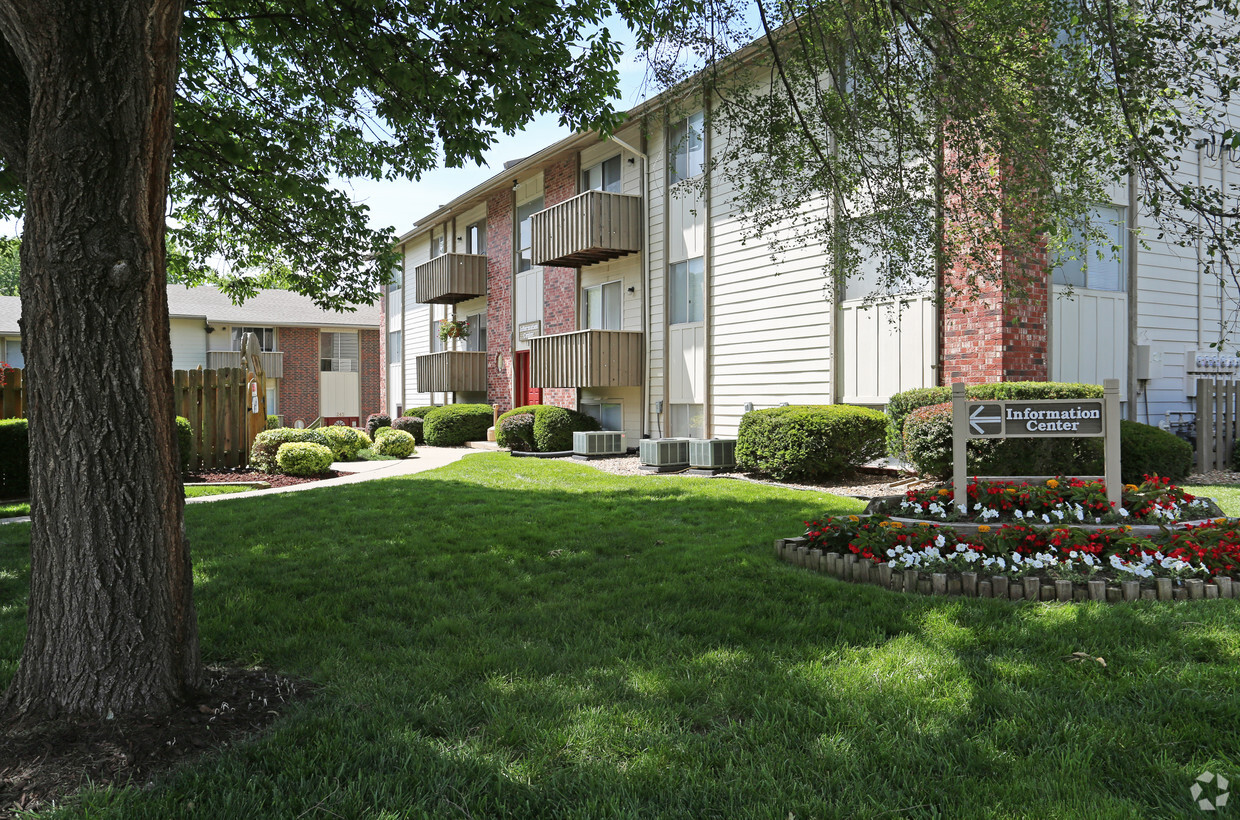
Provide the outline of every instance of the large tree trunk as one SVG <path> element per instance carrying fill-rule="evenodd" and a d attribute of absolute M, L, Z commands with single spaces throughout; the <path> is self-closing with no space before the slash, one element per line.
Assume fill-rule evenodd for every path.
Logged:
<path fill-rule="evenodd" d="M 27 637 L 18 671 L 5 698 L 7 709 L 21 716 L 89 716 L 168 710 L 198 685 L 201 673 L 175 438 L 165 274 L 164 225 L 172 140 L 172 107 L 183 0 L 0 0 L 0 30 L 24 69 L 30 93 L 25 175 L 27 198 L 20 284 L 32 471 L 31 589 Z"/>

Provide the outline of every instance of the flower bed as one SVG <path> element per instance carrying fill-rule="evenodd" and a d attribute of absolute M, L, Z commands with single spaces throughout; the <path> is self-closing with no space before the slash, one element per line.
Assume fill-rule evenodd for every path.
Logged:
<path fill-rule="evenodd" d="M 783 559 L 849 580 L 878 583 L 891 589 L 1031 600 L 1123 600 L 1233 597 L 1240 584 L 1233 585 L 1233 575 L 1240 570 L 1240 521 L 1219 519 L 1145 537 L 1128 526 L 1090 530 L 1071 527 L 1033 527 L 1021 524 L 977 527 L 978 532 L 963 533 L 927 522 L 911 525 L 881 517 L 854 515 L 807 522 L 804 537 L 776 541 L 776 553 Z"/>
<path fill-rule="evenodd" d="M 1043 483 L 977 482 L 968 486 L 968 513 L 962 513 L 954 506 L 950 489 L 911 490 L 900 500 L 886 500 L 869 510 L 907 518 L 949 522 L 998 523 L 1011 522 L 1041 526 L 1123 524 L 1163 524 L 1212 518 L 1220 512 L 1209 499 L 1199 499 L 1157 476 L 1146 476 L 1141 485 L 1125 484 L 1119 509 L 1111 509 L 1103 482 L 1070 478 L 1052 478 Z"/>

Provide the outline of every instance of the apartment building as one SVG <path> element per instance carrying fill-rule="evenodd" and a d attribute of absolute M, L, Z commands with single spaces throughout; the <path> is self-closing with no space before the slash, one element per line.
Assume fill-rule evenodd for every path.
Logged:
<path fill-rule="evenodd" d="M 254 332 L 260 341 L 266 381 L 268 413 L 281 416 L 289 427 L 300 421 L 306 426 L 321 418 L 326 423 L 364 424 L 366 416 L 380 410 L 381 365 L 379 337 L 380 314 L 377 305 L 360 306 L 353 312 L 322 310 L 310 298 L 287 291 L 265 290 L 239 306 L 217 288 L 168 285 L 168 293 L 173 370 L 208 369 L 242 366 L 240 344 L 243 333 Z M 4 362 L 13 367 L 24 366 L 18 322 L 21 310 L 19 297 L 0 297 L 0 337 L 4 346 Z"/>
<path fill-rule="evenodd" d="M 422 218 L 397 242 L 404 265 L 383 300 L 384 404 L 390 412 L 432 403 L 485 401 L 504 409 L 537 401 L 580 409 L 630 436 L 733 436 L 744 411 L 786 403 L 883 405 L 896 391 L 940 384 L 1030 379 L 1099 383 L 1114 376 L 1125 386 L 1125 417 L 1155 424 L 1192 409 L 1196 375 L 1240 373 L 1240 358 L 1222 358 L 1209 344 L 1235 323 L 1217 273 L 1199 254 L 1163 238 L 1141 213 L 1138 187 L 1121 184 L 1091 214 L 1122 253 L 1091 247 L 1090 264 L 1038 257 L 1019 262 L 1044 272 L 1043 285 L 1018 298 L 998 286 L 975 301 L 945 298 L 936 284 L 874 304 L 864 270 L 833 299 L 826 287 L 826 245 L 807 246 L 773 258 L 769 246 L 745 238 L 726 183 L 700 177 L 724 133 L 706 127 L 702 107 L 674 116 L 652 105 L 629 113 L 629 125 L 610 138 L 578 133 L 525 158 Z M 1218 185 L 1235 173 L 1236 155 L 1199 142 L 1196 170 Z M 466 339 L 440 343 L 438 325 L 468 318 L 472 332 Z M 941 280 L 964 274 L 946 269 Z"/>

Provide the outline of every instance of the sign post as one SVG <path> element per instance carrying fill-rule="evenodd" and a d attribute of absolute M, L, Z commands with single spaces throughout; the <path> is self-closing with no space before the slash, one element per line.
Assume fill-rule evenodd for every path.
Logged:
<path fill-rule="evenodd" d="M 969 401 L 964 383 L 953 383 L 952 388 L 953 437 L 953 502 L 961 512 L 967 512 L 968 503 L 966 461 L 968 440 L 979 438 L 1031 437 L 1035 438 L 1100 437 L 1104 439 L 1104 478 L 1108 500 L 1115 508 L 1121 504 L 1120 413 L 1119 382 L 1116 378 L 1104 381 L 1104 396 L 1100 399 Z"/>

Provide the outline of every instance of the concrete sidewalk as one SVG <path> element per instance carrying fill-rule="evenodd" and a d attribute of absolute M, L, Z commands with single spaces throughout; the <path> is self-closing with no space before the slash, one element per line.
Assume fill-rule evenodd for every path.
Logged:
<path fill-rule="evenodd" d="M 411 474 L 439 468 L 481 451 L 467 448 L 447 448 L 420 446 L 415 456 L 397 461 L 386 461 L 340 462 L 331 464 L 331 469 L 348 474 L 329 479 L 287 486 L 186 499 L 186 504 L 205 503 L 316 489 Z M 0 519 L 0 525 L 30 521 L 29 515 Z"/>
<path fill-rule="evenodd" d="M 479 451 L 463 448 L 448 448 L 420 446 L 414 456 L 397 461 L 336 462 L 331 465 L 332 470 L 348 474 L 333 478 L 289 486 L 185 499 L 187 504 L 204 503 L 323 488 L 423 472 L 445 466 Z"/>

